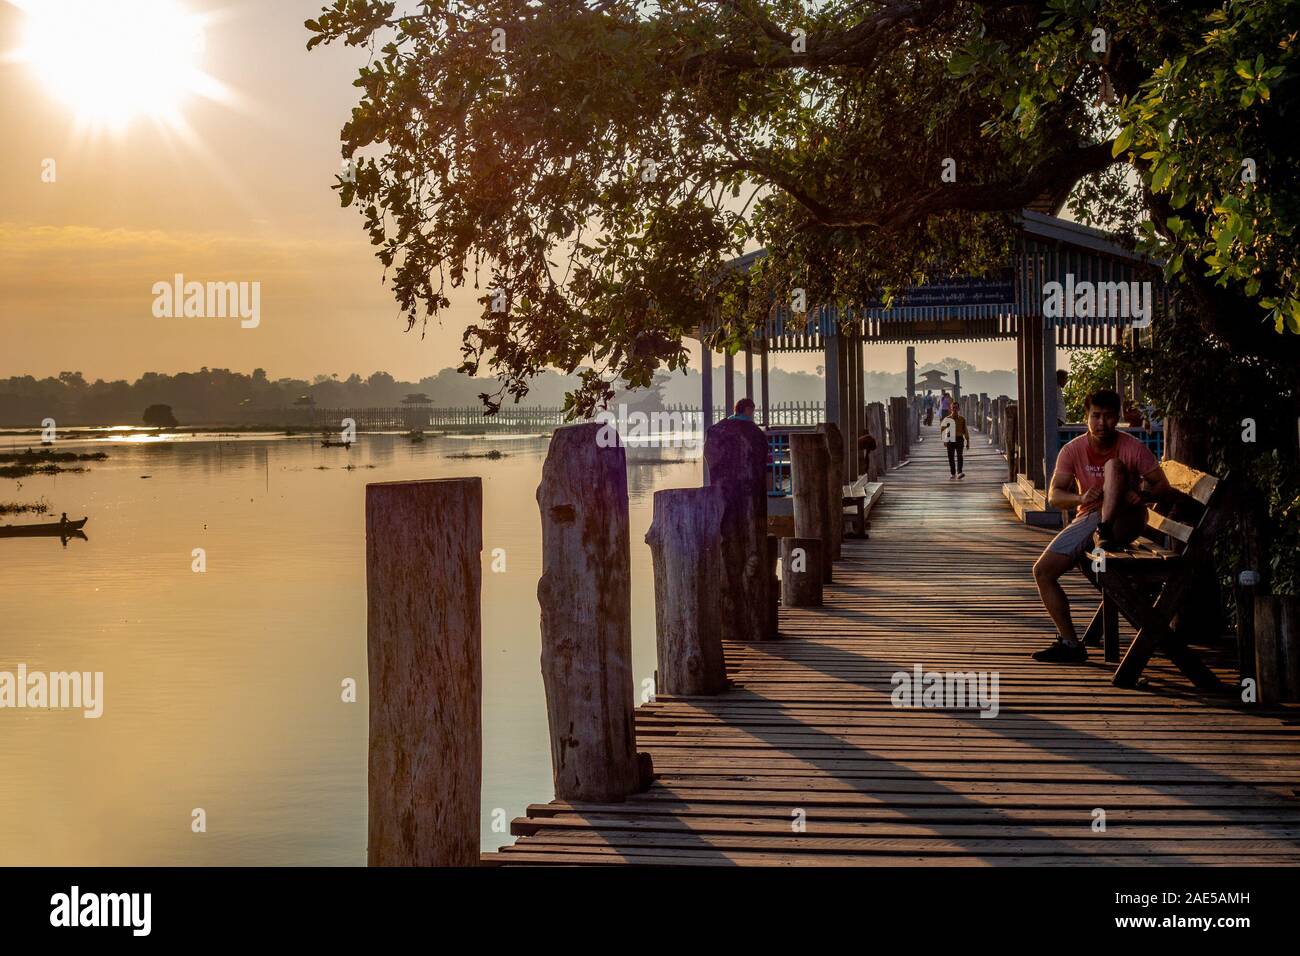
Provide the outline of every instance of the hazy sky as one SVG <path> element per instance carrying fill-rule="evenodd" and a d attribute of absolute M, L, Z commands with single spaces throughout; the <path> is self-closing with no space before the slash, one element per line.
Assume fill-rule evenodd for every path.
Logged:
<path fill-rule="evenodd" d="M 190 95 L 178 108 L 189 131 L 183 133 L 141 117 L 117 131 L 79 128 L 76 109 L 33 62 L 0 61 L 0 100 L 4 105 L 5 144 L 0 158 L 0 376 L 80 370 L 89 378 L 133 378 L 146 371 L 176 372 L 206 366 L 249 371 L 260 365 L 273 376 L 384 371 L 413 380 L 459 362 L 460 332 L 479 307 L 472 289 L 453 295 L 453 307 L 423 340 L 408 332 L 382 279 L 356 210 L 341 208 L 331 185 L 340 163 L 338 132 L 357 98 L 351 82 L 366 53 L 355 48 L 329 47 L 307 52 L 302 21 L 319 13 L 320 0 L 176 0 L 176 5 L 205 17 L 199 67 L 229 92 L 225 103 Z M 254 329 L 220 318 L 155 318 L 153 285 L 180 272 L 188 280 L 261 282 L 261 321 Z M 983 368 L 1013 368 L 1014 343 L 919 345 L 922 363 L 955 354 Z M 0 0 L 0 56 L 25 46 L 30 23 L 12 0 Z M 869 368 L 901 371 L 903 346 L 870 347 Z M 779 367 L 813 370 L 820 356 L 782 356 Z M 91 100 L 100 84 L 74 72 L 70 86 Z"/>

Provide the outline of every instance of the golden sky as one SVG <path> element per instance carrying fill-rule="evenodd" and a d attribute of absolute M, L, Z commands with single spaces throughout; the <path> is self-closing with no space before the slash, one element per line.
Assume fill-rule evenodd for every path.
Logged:
<path fill-rule="evenodd" d="M 114 128 L 90 128 L 75 103 L 92 102 L 102 85 L 74 69 L 55 74 L 11 55 L 30 43 L 30 17 L 11 0 L 0 0 L 0 58 L 0 102 L 4 103 L 5 140 L 0 166 L 0 377 L 78 370 L 90 378 L 134 378 L 146 371 L 174 372 L 206 366 L 248 371 L 261 366 L 272 376 L 385 371 L 410 381 L 459 363 L 460 331 L 478 309 L 473 289 L 455 293 L 451 311 L 421 340 L 406 328 L 385 286 L 355 210 L 341 208 L 331 185 L 340 165 L 338 131 L 357 99 L 351 82 L 366 53 L 355 48 L 329 47 L 306 52 L 303 21 L 319 13 L 320 0 L 137 0 L 170 4 L 202 19 L 202 50 L 190 55 L 221 99 L 190 93 L 176 105 L 183 130 L 142 116 Z M 261 282 L 261 318 L 256 328 L 241 328 L 238 320 L 154 317 L 152 286 L 179 273 L 198 282 Z M 956 354 L 984 368 L 1012 368 L 1015 347 L 1002 343 L 920 346 L 921 362 Z M 880 346 L 868 349 L 869 368 L 893 371 L 903 367 L 902 346 Z M 813 370 L 819 356 L 782 356 L 781 368 Z M 113 58 L 102 43 L 76 62 Z M 17 0 L 23 6 L 86 0 Z"/>

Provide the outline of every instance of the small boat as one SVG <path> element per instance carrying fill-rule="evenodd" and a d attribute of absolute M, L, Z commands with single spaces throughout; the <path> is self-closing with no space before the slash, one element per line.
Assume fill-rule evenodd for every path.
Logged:
<path fill-rule="evenodd" d="M 353 443 L 345 441 L 338 441 L 322 440 L 321 445 L 323 447 L 337 447 L 350 448 Z"/>
<path fill-rule="evenodd" d="M 75 521 L 62 521 L 23 525 L 0 526 L 0 537 L 31 537 L 36 536 L 69 537 L 78 534 L 88 521 L 88 517 Z"/>

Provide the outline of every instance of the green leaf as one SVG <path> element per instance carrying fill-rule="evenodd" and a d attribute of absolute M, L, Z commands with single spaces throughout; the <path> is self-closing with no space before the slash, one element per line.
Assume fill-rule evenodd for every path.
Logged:
<path fill-rule="evenodd" d="M 1112 148 L 1112 156 L 1117 157 L 1128 148 L 1133 141 L 1136 129 L 1133 124 L 1122 129 Z"/>

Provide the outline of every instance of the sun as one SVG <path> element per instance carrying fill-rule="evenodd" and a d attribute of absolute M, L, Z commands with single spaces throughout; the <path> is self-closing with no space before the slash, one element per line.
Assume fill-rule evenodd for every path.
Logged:
<path fill-rule="evenodd" d="M 205 21 L 173 0 L 10 0 L 25 12 L 26 28 L 23 45 L 15 57 L 31 64 L 46 91 L 72 109 L 79 123 L 121 129 L 136 120 L 146 118 L 179 127 L 184 103 L 195 96 L 221 99 L 221 85 L 201 70 Z"/>

